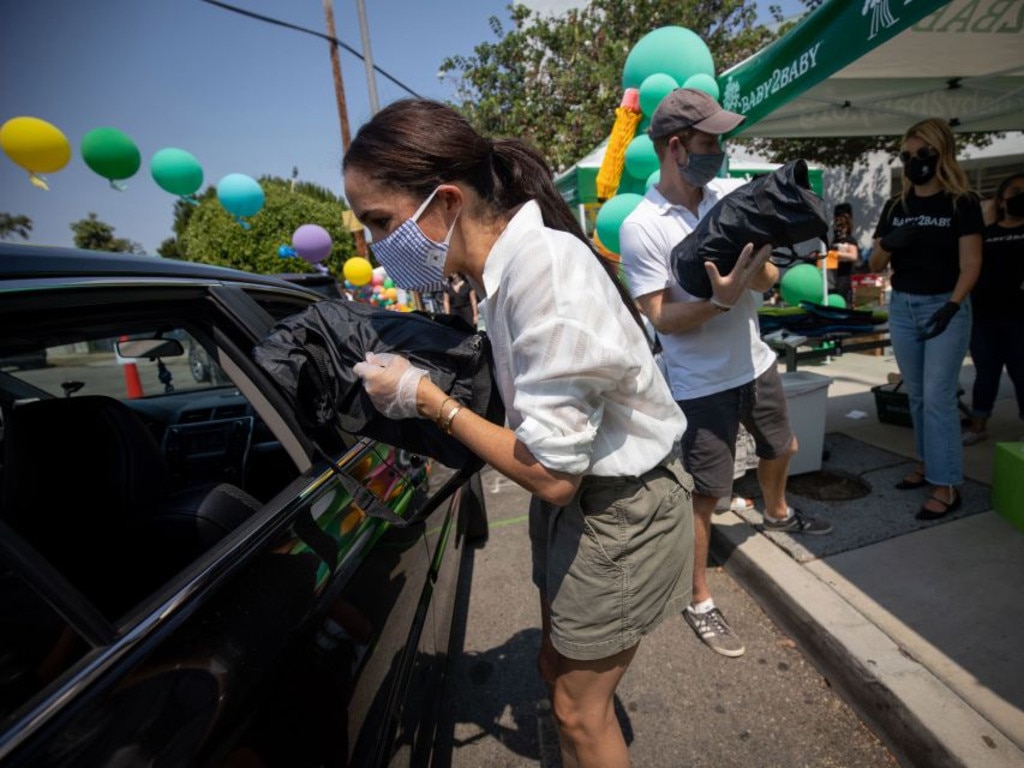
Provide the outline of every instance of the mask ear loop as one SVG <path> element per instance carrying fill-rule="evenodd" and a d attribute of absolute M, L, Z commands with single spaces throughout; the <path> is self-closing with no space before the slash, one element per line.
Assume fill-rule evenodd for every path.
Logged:
<path fill-rule="evenodd" d="M 411 218 L 412 222 L 417 222 L 420 217 L 434 198 L 440 187 L 436 187 L 418 208 Z"/>

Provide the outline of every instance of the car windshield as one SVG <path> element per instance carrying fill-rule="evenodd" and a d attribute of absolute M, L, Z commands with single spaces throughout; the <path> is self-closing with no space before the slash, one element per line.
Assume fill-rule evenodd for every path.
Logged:
<path fill-rule="evenodd" d="M 123 357 L 118 350 L 127 351 L 131 336 L 95 339 L 45 348 L 34 353 L 2 358 L 0 368 L 9 375 L 53 396 L 69 396 L 75 393 L 112 396 L 119 399 L 147 397 L 166 393 L 206 389 L 231 384 L 214 360 L 186 331 L 178 329 L 162 334 L 167 338 L 180 341 L 182 354 L 168 357 Z M 173 347 L 165 344 L 165 350 Z"/>

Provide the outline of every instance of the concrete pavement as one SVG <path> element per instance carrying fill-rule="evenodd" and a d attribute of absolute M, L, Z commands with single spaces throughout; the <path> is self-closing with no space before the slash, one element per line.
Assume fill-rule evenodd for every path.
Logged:
<path fill-rule="evenodd" d="M 847 354 L 823 364 L 800 367 L 829 378 L 822 472 L 854 476 L 869 490 L 864 496 L 840 501 L 790 494 L 790 503 L 834 521 L 836 534 L 811 541 L 758 530 L 759 514 L 717 516 L 712 547 L 730 572 L 788 632 L 905 766 L 1024 767 L 1024 599 L 1024 534 L 992 510 L 989 496 L 995 442 L 1020 439 L 1023 430 L 1009 384 L 1005 381 L 990 428 L 990 439 L 965 449 L 964 507 L 945 519 L 924 524 L 912 517 L 927 492 L 894 490 L 893 483 L 911 468 L 914 454 L 912 429 L 879 423 L 871 388 L 897 369 L 893 357 Z M 751 476 L 740 479 L 736 489 L 756 497 L 757 484 Z M 968 400 L 974 373 L 968 360 L 961 379 Z M 791 490 L 800 488 L 799 475 L 791 481 Z"/>

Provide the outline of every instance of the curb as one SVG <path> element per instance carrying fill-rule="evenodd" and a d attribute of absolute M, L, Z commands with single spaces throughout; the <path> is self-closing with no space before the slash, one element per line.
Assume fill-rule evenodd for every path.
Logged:
<path fill-rule="evenodd" d="M 787 632 L 830 683 L 877 734 L 903 766 L 919 768 L 1018 768 L 1024 764 L 1024 752 L 894 641 L 828 585 L 789 556 L 734 512 L 716 514 L 712 528 L 711 550 L 728 572 L 748 591 L 775 622 Z"/>

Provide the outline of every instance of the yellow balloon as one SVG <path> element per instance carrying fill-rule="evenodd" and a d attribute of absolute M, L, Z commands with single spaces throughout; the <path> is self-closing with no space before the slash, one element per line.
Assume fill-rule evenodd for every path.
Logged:
<path fill-rule="evenodd" d="M 60 170 L 69 162 L 71 155 L 71 146 L 64 134 L 52 124 L 38 118 L 21 116 L 9 119 L 0 128 L 0 145 L 8 156 L 17 164 L 33 174 L 40 173 L 52 173 Z"/>
<path fill-rule="evenodd" d="M 355 286 L 362 286 L 367 284 L 371 281 L 373 274 L 373 269 L 371 264 L 366 258 L 355 256 L 346 260 L 343 269 L 343 274 L 346 280 Z"/>

